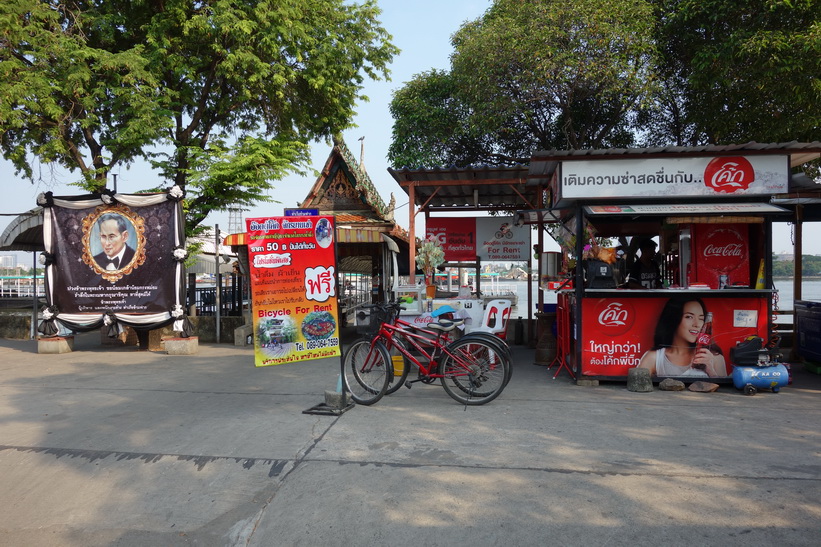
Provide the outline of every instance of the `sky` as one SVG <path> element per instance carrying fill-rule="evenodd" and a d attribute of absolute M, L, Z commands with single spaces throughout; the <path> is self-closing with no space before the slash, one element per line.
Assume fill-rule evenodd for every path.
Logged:
<path fill-rule="evenodd" d="M 383 12 L 379 20 L 393 37 L 393 43 L 401 50 L 390 67 L 391 81 L 365 81 L 363 92 L 371 101 L 359 104 L 354 122 L 357 127 L 343 132 L 345 142 L 356 158 L 360 158 L 360 138 L 364 137 L 364 166 L 386 204 L 392 192 L 396 199 L 397 208 L 395 217 L 401 226 L 408 227 L 407 195 L 388 173 L 387 151 L 391 141 L 392 118 L 388 109 L 393 93 L 417 74 L 434 69 L 450 69 L 449 58 L 453 50 L 450 41 L 451 36 L 463 23 L 481 17 L 491 4 L 491 0 L 417 0 L 413 2 L 398 0 L 379 0 Z M 44 171 L 40 181 L 34 184 L 15 173 L 12 164 L 0 157 L 0 181 L 8 192 L 0 204 L 0 214 L 22 213 L 36 206 L 36 197 L 40 192 L 51 191 L 57 196 L 75 195 L 82 192 L 68 184 L 77 177 L 69 173 Z M 305 176 L 291 175 L 276 183 L 271 195 L 280 203 L 263 203 L 242 214 L 246 218 L 283 215 L 283 209 L 298 206 L 316 181 L 316 174 L 310 173 Z M 115 168 L 118 192 L 125 193 L 135 192 L 158 185 L 167 186 L 146 164 L 137 164 L 129 168 Z M 821 254 L 821 226 L 807 223 L 804 228 L 804 254 Z M 789 224 L 779 223 L 774 228 L 773 252 L 792 252 Z M 331 150 L 331 143 L 320 142 L 312 145 L 312 169 L 317 170 L 322 168 Z M 229 226 L 228 212 L 210 214 L 205 223 L 211 226 L 218 225 L 224 232 Z M 0 233 L 14 219 L 9 216 L 0 216 Z M 416 219 L 420 230 L 425 220 L 421 216 Z"/>

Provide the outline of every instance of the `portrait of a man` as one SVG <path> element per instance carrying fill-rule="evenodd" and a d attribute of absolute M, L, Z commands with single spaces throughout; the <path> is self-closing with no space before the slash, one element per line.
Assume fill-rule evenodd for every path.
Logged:
<path fill-rule="evenodd" d="M 130 223 L 121 215 L 114 213 L 104 213 L 97 219 L 97 225 L 102 252 L 94 254 L 94 260 L 102 270 L 113 271 L 125 268 L 135 258 L 135 250 L 128 245 Z"/>

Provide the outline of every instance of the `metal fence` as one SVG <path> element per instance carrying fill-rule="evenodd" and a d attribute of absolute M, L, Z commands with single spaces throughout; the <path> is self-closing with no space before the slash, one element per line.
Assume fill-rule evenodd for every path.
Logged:
<path fill-rule="evenodd" d="M 218 275 L 216 283 L 197 283 L 196 274 L 189 274 L 187 300 L 188 309 L 194 306 L 197 316 L 215 316 L 217 309 L 217 286 L 221 286 L 220 295 L 220 316 L 241 316 L 244 309 L 249 308 L 248 284 L 242 275 L 236 274 Z"/>

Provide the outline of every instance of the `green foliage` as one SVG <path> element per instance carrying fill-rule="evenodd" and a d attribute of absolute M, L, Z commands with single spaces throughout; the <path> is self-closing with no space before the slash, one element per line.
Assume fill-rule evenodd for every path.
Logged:
<path fill-rule="evenodd" d="M 394 120 L 392 141 L 389 147 L 388 155 L 393 165 L 404 167 L 428 167 L 457 164 L 462 165 L 485 163 L 499 163 L 500 159 L 492 154 L 492 140 L 471 125 L 471 110 L 459 97 L 455 79 L 450 72 L 433 70 L 416 76 L 395 93 L 390 105 L 391 114 Z"/>
<path fill-rule="evenodd" d="M 765 142 L 808 141 L 817 140 L 821 123 L 821 7 L 816 0 L 755 0 L 744 2 L 725 0 L 655 0 L 659 17 L 657 38 L 664 51 L 663 62 L 659 71 L 665 75 L 666 86 L 671 95 L 657 105 L 668 121 L 678 119 L 678 124 L 660 125 L 650 140 L 658 142 L 704 142 L 724 144 L 752 141 Z"/>
<path fill-rule="evenodd" d="M 564 2 L 556 0 L 496 0 L 483 17 L 462 26 L 451 39 L 455 49 L 449 72 L 432 71 L 417 76 L 396 93 L 390 107 L 394 120 L 393 142 L 388 156 L 393 166 L 425 167 L 482 163 L 511 164 L 539 149 L 564 149 L 670 145 L 689 146 L 730 143 L 808 141 L 818 140 L 821 117 L 821 13 L 818 0 L 633 0 Z M 806 173 L 813 179 L 819 174 L 818 163 Z"/>
<path fill-rule="evenodd" d="M 97 31 L 102 22 L 93 23 L 102 16 L 96 7 L 88 7 L 84 13 L 76 2 L 67 4 L 32 0 L 8 0 L 0 4 L 0 141 L 4 156 L 12 162 L 17 170 L 29 177 L 33 176 L 30 155 L 45 164 L 53 163 L 82 173 L 84 188 L 95 189 L 103 187 L 107 170 L 116 163 L 127 164 L 142 155 L 142 148 L 155 141 L 159 132 L 170 126 L 169 114 L 158 101 L 160 80 L 150 69 L 144 46 L 140 42 L 120 43 L 107 48 Z"/>
<path fill-rule="evenodd" d="M 813 255 L 802 255 L 802 278 L 810 277 L 821 276 L 821 256 Z M 793 277 L 795 272 L 795 264 L 793 260 L 777 260 L 773 259 L 772 274 L 775 277 Z"/>
<path fill-rule="evenodd" d="M 653 70 L 655 51 L 652 35 L 654 20 L 650 4 L 643 0 L 580 0 L 576 2 L 497 0 L 481 19 L 464 24 L 452 39 L 455 51 L 451 59 L 451 73 L 431 72 L 416 77 L 395 95 L 391 107 L 394 118 L 394 141 L 388 155 L 393 165 L 450 164 L 464 165 L 481 161 L 505 165 L 522 160 L 538 149 L 625 146 L 633 143 L 630 112 L 648 97 L 654 86 Z"/>
<path fill-rule="evenodd" d="M 428 236 L 416 250 L 416 264 L 418 268 L 422 270 L 427 283 L 431 283 L 438 267 L 445 262 L 444 252 L 438 239 L 432 236 Z"/>
<path fill-rule="evenodd" d="M 189 159 L 191 167 L 187 189 L 189 195 L 185 203 L 187 217 L 192 225 L 199 225 L 217 205 L 244 208 L 256 203 L 276 201 L 267 193 L 273 187 L 270 181 L 279 179 L 296 165 L 307 163 L 309 148 L 303 143 L 247 136 L 231 147 L 218 140 L 212 140 L 207 150 L 193 149 Z"/>
<path fill-rule="evenodd" d="M 365 81 L 388 76 L 387 66 L 398 51 L 377 19 L 380 12 L 374 0 L 356 4 L 341 0 L 112 0 L 103 2 L 36 0 L 5 0 L 0 5 L 0 147 L 20 172 L 32 177 L 32 162 L 57 163 L 81 175 L 80 186 L 92 192 L 105 188 L 107 172 L 114 166 L 148 156 L 167 183 L 177 184 L 188 190 L 189 229 L 202 222 L 209 211 L 266 200 L 273 182 L 290 170 L 306 166 L 308 142 L 327 138 L 349 127 Z M 148 155 L 148 149 L 172 151 Z"/>

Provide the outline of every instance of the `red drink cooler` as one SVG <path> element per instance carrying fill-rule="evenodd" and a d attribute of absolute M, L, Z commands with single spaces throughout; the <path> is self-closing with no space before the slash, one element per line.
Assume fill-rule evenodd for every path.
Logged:
<path fill-rule="evenodd" d="M 690 226 L 691 232 L 691 244 L 690 283 L 705 283 L 713 289 L 718 289 L 720 284 L 720 276 L 726 275 L 728 284 L 750 286 L 749 241 L 749 235 L 748 224 L 694 224 Z"/>

